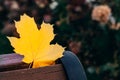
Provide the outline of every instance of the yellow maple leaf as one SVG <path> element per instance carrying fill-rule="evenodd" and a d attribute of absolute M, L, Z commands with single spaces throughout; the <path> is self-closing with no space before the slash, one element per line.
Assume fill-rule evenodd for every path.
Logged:
<path fill-rule="evenodd" d="M 43 23 L 40 30 L 38 30 L 35 23 L 34 24 L 34 19 L 27 16 L 28 15 L 23 15 L 20 22 L 16 22 L 17 30 L 19 33 L 21 38 L 20 39 L 13 37 L 8 37 L 13 47 L 15 48 L 14 51 L 19 54 L 24 55 L 24 57 L 23 61 L 27 63 L 29 63 L 33 62 L 33 68 L 44 66 L 46 66 L 54 64 L 54 61 L 58 58 L 62 57 L 62 52 L 63 54 L 64 49 L 63 47 L 58 45 L 59 44 L 51 45 L 50 46 L 51 39 L 52 41 L 55 35 L 53 32 L 53 28 L 52 25 Z"/>

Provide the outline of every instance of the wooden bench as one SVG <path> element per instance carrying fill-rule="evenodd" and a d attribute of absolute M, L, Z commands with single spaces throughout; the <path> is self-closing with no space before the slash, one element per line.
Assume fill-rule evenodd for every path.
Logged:
<path fill-rule="evenodd" d="M 67 80 L 63 67 L 61 64 L 57 64 L 52 66 L 37 68 L 36 69 L 28 68 L 29 66 L 29 64 L 26 64 L 22 62 L 22 60 L 23 56 L 16 54 L 7 54 L 3 55 L 0 55 L 0 80 Z"/>

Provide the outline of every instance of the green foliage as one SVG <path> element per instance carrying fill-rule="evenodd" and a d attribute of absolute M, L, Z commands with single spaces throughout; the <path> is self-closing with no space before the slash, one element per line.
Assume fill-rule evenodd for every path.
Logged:
<path fill-rule="evenodd" d="M 120 80 L 120 76 L 119 78 L 120 72 L 120 27 L 119 25 L 117 29 L 111 29 L 111 26 L 114 22 L 115 26 L 120 22 L 120 0 L 87 0 L 88 1 L 90 2 L 86 3 L 85 2 L 86 0 L 52 0 L 54 1 L 58 4 L 54 9 L 50 9 L 48 6 L 52 3 L 48 3 L 46 7 L 42 9 L 35 5 L 35 3 L 33 7 L 33 2 L 29 2 L 33 0 L 24 0 L 27 1 L 23 4 L 25 4 L 29 3 L 31 5 L 28 5 L 24 8 L 29 11 L 23 11 L 21 12 L 23 13 L 18 16 L 22 15 L 24 13 L 31 17 L 34 17 L 35 21 L 38 26 L 39 27 L 42 21 L 46 21 L 44 19 L 45 14 L 46 14 L 52 17 L 51 21 L 49 22 L 48 20 L 48 24 L 49 23 L 53 24 L 54 29 L 54 33 L 56 34 L 55 38 L 51 41 L 51 44 L 53 44 L 57 43 L 67 48 L 65 49 L 73 51 L 69 48 L 70 43 L 75 41 L 77 42 L 81 42 L 82 44 L 80 51 L 77 55 L 80 59 L 84 66 L 88 77 L 88 80 Z M 99 5 L 104 5 L 102 4 L 108 5 L 111 9 L 111 16 L 115 19 L 109 20 L 109 22 L 105 24 L 102 24 L 98 21 L 94 21 L 91 17 L 94 6 Z M 10 45 L 10 43 L 5 36 L 0 34 L 0 52 L 1 50 L 0 54 L 13 52 L 13 48 Z M 37 14 L 41 14 L 39 15 L 31 15 L 34 8 L 36 10 Z M 18 0 L 19 2 L 23 3 L 22 0 Z M 43 0 L 45 1 L 49 1 L 53 2 L 50 0 Z M 29 9 L 31 6 L 33 9 Z M 23 7 L 22 4 L 21 7 Z"/>
<path fill-rule="evenodd" d="M 15 52 L 12 50 L 15 49 L 11 46 L 10 42 L 5 35 L 0 34 L 0 54 L 7 54 Z"/>
<path fill-rule="evenodd" d="M 115 80 L 119 80 L 120 79 L 116 79 L 119 74 L 118 72 L 120 72 L 119 69 L 117 72 L 116 68 L 120 67 L 118 65 L 118 61 L 120 61 L 120 52 L 119 54 L 120 46 L 120 29 L 116 30 L 110 28 L 111 24 L 112 23 L 108 23 L 104 25 L 102 25 L 98 22 L 91 19 L 91 13 L 93 9 L 89 7 L 85 4 L 86 5 L 80 5 L 80 7 L 84 10 L 80 13 L 74 12 L 75 11 L 70 11 L 66 9 L 67 4 L 66 6 L 59 3 L 58 1 L 59 5 L 64 6 L 66 7 L 60 7 L 57 7 L 55 10 L 56 14 L 58 11 L 58 19 L 57 21 L 59 21 L 62 23 L 59 25 L 54 25 L 55 27 L 55 31 L 56 35 L 54 39 L 51 43 L 58 43 L 63 46 L 67 46 L 68 47 L 69 43 L 71 40 L 74 41 L 78 41 L 82 42 L 82 47 L 81 52 L 79 52 L 78 56 L 82 62 L 86 70 L 88 78 L 88 80 L 107 80 L 111 79 Z M 112 14 L 114 17 L 117 24 L 120 20 L 120 16 L 119 18 L 120 12 L 120 0 L 114 0 L 116 1 L 110 0 L 100 0 L 102 1 L 92 3 L 92 5 L 101 4 L 106 4 L 110 6 L 112 10 Z M 79 19 L 72 20 L 68 19 L 68 18 L 71 13 L 74 18 L 75 18 L 76 14 L 78 17 L 81 16 Z M 110 66 L 112 65 L 106 65 L 109 63 L 115 65 L 115 61 L 117 65 L 117 66 L 111 67 Z M 88 68 L 89 69 L 91 69 L 96 72 L 93 73 L 89 72 Z M 60 17 L 59 15 L 63 15 L 61 14 L 68 14 L 63 17 Z M 64 19 L 66 21 L 60 21 Z M 63 11 L 61 11 L 61 8 L 62 8 Z M 97 70 L 97 69 L 99 69 L 98 73 Z M 117 55 L 116 57 L 114 56 Z M 55 22 L 54 24 L 56 24 Z M 62 4 L 62 1 L 61 2 Z M 67 49 L 69 50 L 68 48 Z M 107 69 L 104 69 L 105 68 Z M 115 75 L 116 74 L 118 75 Z"/>

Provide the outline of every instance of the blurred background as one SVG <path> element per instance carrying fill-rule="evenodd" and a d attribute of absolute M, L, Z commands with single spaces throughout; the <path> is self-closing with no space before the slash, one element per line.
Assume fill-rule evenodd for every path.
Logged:
<path fill-rule="evenodd" d="M 69 50 L 75 53 L 81 61 L 85 69 L 88 79 L 89 80 L 120 80 L 120 8 L 120 0 L 0 0 L 0 54 L 3 54 L 14 53 L 14 49 L 11 45 L 9 39 L 8 41 L 7 36 L 13 37 L 20 38 L 20 36 L 16 29 L 15 23 L 16 21 L 20 21 L 20 15 L 21 17 L 24 13 L 25 14 L 34 19 L 37 28 L 40 29 L 41 27 L 42 22 L 48 23 L 52 24 L 54 28 L 54 32 L 56 35 L 54 39 L 52 40 L 50 44 L 55 44 L 57 43 L 61 45 L 67 49 L 65 50 Z"/>

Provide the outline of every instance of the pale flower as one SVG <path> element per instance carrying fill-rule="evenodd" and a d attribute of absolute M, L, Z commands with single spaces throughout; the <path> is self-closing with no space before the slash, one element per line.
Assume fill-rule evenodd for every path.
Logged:
<path fill-rule="evenodd" d="M 120 23 L 118 22 L 117 24 L 113 24 L 109 27 L 114 30 L 119 30 L 120 28 Z"/>
<path fill-rule="evenodd" d="M 111 13 L 111 8 L 109 6 L 105 5 L 101 5 L 99 6 L 95 6 L 92 12 L 92 20 L 94 20 L 98 21 L 102 23 L 107 23 L 109 20 Z"/>

